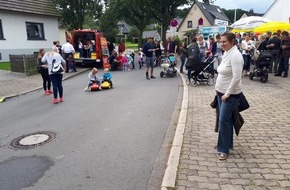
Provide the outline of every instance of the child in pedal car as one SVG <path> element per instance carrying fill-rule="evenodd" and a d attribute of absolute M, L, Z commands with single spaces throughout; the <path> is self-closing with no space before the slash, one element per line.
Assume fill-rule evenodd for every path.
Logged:
<path fill-rule="evenodd" d="M 106 69 L 105 67 L 104 72 L 102 77 L 103 77 L 102 83 L 103 82 L 105 82 L 106 81 L 110 83 L 112 89 L 113 85 L 112 80 L 112 75 L 107 67 Z"/>
<path fill-rule="evenodd" d="M 93 83 L 97 83 L 99 87 L 99 90 L 101 90 L 101 85 L 100 87 L 101 82 L 101 78 L 97 77 L 98 70 L 97 68 L 93 68 L 89 74 L 88 77 L 89 78 L 88 87 L 83 90 L 86 91 L 91 91 L 91 85 L 92 87 Z"/>

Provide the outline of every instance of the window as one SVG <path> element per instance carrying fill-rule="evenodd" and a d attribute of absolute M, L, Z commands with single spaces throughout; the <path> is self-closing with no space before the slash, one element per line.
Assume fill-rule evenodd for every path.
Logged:
<path fill-rule="evenodd" d="M 27 39 L 30 40 L 44 40 L 45 38 L 44 39 L 44 34 L 43 23 L 38 23 L 26 22 Z"/>
<path fill-rule="evenodd" d="M 188 21 L 188 22 L 187 25 L 188 23 L 188 28 L 192 28 L 192 21 Z"/>
<path fill-rule="evenodd" d="M 3 30 L 2 27 L 2 20 L 0 18 L 0 40 L 4 40 Z"/>

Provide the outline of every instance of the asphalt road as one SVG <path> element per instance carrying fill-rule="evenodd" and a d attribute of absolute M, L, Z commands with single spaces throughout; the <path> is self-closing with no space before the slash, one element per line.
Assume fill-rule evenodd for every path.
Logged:
<path fill-rule="evenodd" d="M 0 190 L 12 190 L 16 189 L 35 190 L 72 190 L 76 189 L 93 190 L 145 190 L 149 178 L 168 128 L 177 99 L 179 88 L 178 78 L 159 78 L 159 68 L 155 70 L 157 79 L 145 80 L 145 74 L 143 69 L 130 72 L 113 72 L 114 89 L 97 92 L 84 92 L 83 90 L 87 84 L 87 73 L 75 77 L 64 82 L 64 102 L 57 105 L 51 103 L 52 97 L 44 96 L 40 90 L 12 99 L 0 105 Z M 33 133 L 38 131 L 51 131 L 56 133 L 57 137 L 50 143 L 28 150 L 17 150 L 9 148 L 8 144 L 14 139 L 22 135 Z"/>

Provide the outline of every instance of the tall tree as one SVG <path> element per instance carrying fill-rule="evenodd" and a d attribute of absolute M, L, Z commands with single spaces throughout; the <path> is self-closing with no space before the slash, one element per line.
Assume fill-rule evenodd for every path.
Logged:
<path fill-rule="evenodd" d="M 235 9 L 231 9 L 227 10 L 226 9 L 222 9 L 223 11 L 229 19 L 230 21 L 230 23 L 234 23 L 235 11 Z M 236 20 L 238 20 L 245 12 L 244 10 L 240 9 L 236 9 Z"/>
<path fill-rule="evenodd" d="M 147 0 L 147 6 L 144 8 L 147 8 L 143 11 L 147 11 L 149 15 L 152 15 L 160 24 L 161 22 L 162 31 L 161 33 L 163 42 L 166 42 L 166 31 L 172 19 L 175 18 L 177 11 L 177 7 L 178 7 L 185 4 L 187 4 L 195 1 L 193 0 Z"/>
<path fill-rule="evenodd" d="M 120 17 L 130 25 L 135 27 L 138 31 L 138 46 L 141 47 L 142 43 L 142 36 L 145 29 L 148 24 L 150 24 L 150 21 L 152 21 L 152 19 L 148 13 L 147 11 L 143 11 L 143 9 L 146 5 L 147 3 L 146 1 L 132 0 L 122 0 L 118 2 L 122 4 L 120 6 L 121 10 L 120 13 L 121 13 Z"/>
<path fill-rule="evenodd" d="M 83 29 L 84 22 L 85 20 L 85 16 L 89 16 L 93 19 L 95 19 L 99 18 L 102 12 L 103 4 L 102 5 L 102 0 L 52 0 L 55 5 L 60 12 L 62 17 L 61 16 L 60 22 L 62 26 L 67 28 L 70 29 Z"/>
<path fill-rule="evenodd" d="M 105 11 L 100 18 L 100 19 L 97 20 L 97 24 L 99 27 L 99 28 L 105 35 L 110 41 L 114 41 L 115 36 L 118 34 L 118 25 L 117 25 L 119 17 L 118 12 L 119 11 L 118 4 L 115 3 L 115 2 L 109 1 L 107 7 Z"/>

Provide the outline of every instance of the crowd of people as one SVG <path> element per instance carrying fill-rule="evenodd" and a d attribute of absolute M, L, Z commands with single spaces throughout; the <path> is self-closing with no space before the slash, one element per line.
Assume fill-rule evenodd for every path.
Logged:
<path fill-rule="evenodd" d="M 192 37 L 188 45 L 183 42 L 177 44 L 173 37 L 168 38 L 166 49 L 163 45 L 162 41 L 157 41 L 153 42 L 153 38 L 149 37 L 143 47 L 139 49 L 138 56 L 139 70 L 145 65 L 145 76 L 147 80 L 155 79 L 154 72 L 154 67 L 159 66 L 161 54 L 174 54 L 176 57 L 179 53 L 181 63 L 179 69 L 180 73 L 185 73 L 184 67 L 187 71 L 188 83 L 191 78 L 191 72 L 195 70 L 195 66 L 204 62 L 209 59 L 214 59 L 216 63 L 216 72 L 218 73 L 215 86 L 216 103 L 218 108 L 217 115 L 217 124 L 218 138 L 216 146 L 218 160 L 226 160 L 233 146 L 234 124 L 237 119 L 237 114 L 244 98 L 242 91 L 242 77 L 249 75 L 255 56 L 259 56 L 259 52 L 267 51 L 273 56 L 273 63 L 270 64 L 269 71 L 270 73 L 274 72 L 274 76 L 288 77 L 290 50 L 290 40 L 288 31 L 278 31 L 273 33 L 269 32 L 258 36 L 248 33 L 243 34 L 228 32 L 214 36 L 210 36 L 206 40 L 202 34 L 198 34 Z M 43 87 L 45 96 L 53 93 L 54 97 L 52 103 L 64 102 L 63 96 L 62 77 L 64 72 L 77 71 L 73 62 L 74 47 L 68 41 L 60 47 L 59 42 L 53 42 L 53 46 L 51 51 L 45 53 L 44 49 L 39 49 L 38 68 L 43 80 Z M 110 65 L 111 69 L 106 68 L 102 77 L 97 77 L 98 69 L 94 67 L 88 75 L 89 82 L 85 91 L 89 91 L 93 83 L 97 83 L 100 88 L 102 82 L 107 81 L 112 85 L 112 76 L 109 70 L 116 70 L 129 71 L 135 68 L 134 61 L 134 52 L 126 53 L 125 43 L 121 42 L 118 48 L 118 52 L 116 51 L 113 43 L 108 44 L 110 55 L 108 61 Z M 60 69 L 57 71 L 53 71 L 57 65 Z M 53 92 L 51 89 L 52 82 Z"/>
<path fill-rule="evenodd" d="M 192 70 L 194 70 L 195 66 L 203 62 L 208 58 L 213 57 L 217 60 L 217 78 L 215 87 L 215 91 L 217 102 L 218 112 L 217 116 L 218 126 L 218 139 L 216 147 L 217 151 L 218 159 L 223 160 L 227 159 L 230 151 L 233 147 L 234 124 L 237 118 L 237 114 L 240 110 L 239 107 L 245 99 L 242 90 L 241 80 L 243 76 L 249 75 L 250 70 L 255 61 L 260 54 L 266 51 L 272 55 L 273 59 L 268 69 L 270 73 L 275 72 L 274 76 L 281 76 L 287 79 L 288 75 L 290 50 L 290 44 L 289 33 L 286 31 L 278 31 L 273 33 L 269 32 L 265 34 L 256 35 L 249 33 L 242 34 L 236 33 L 226 32 L 220 35 L 216 35 L 215 38 L 210 36 L 206 41 L 201 34 L 191 37 L 191 43 L 185 48 L 183 43 L 181 43 L 180 48 L 181 53 L 180 56 L 181 62 L 180 73 L 183 73 L 184 57 L 188 57 L 185 66 L 188 73 L 188 82 L 190 79 Z"/>

